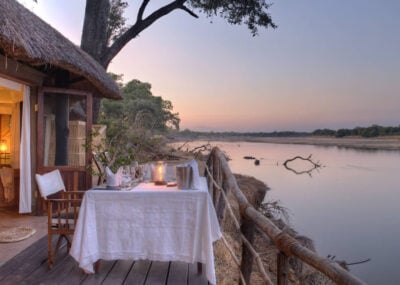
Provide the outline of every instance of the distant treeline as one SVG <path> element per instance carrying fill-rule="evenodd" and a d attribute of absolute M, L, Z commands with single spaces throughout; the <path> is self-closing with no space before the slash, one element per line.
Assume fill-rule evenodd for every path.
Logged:
<path fill-rule="evenodd" d="M 211 137 L 215 138 L 232 137 L 295 137 L 308 136 L 312 133 L 305 132 L 285 131 L 263 132 L 212 132 L 214 131 L 209 132 L 205 132 L 193 131 L 186 129 L 179 132 L 180 135 L 185 136 L 196 138 L 201 137 Z"/>
<path fill-rule="evenodd" d="M 328 129 L 318 129 L 312 132 L 279 131 L 269 132 L 203 132 L 193 131 L 186 129 L 179 132 L 179 135 L 187 137 L 195 138 L 204 137 L 221 138 L 228 137 L 294 137 L 317 136 L 321 136 L 342 137 L 351 136 L 372 137 L 383 136 L 400 135 L 400 125 L 396 127 L 386 127 L 377 125 L 373 125 L 369 127 L 356 127 L 352 129 L 346 129 L 344 128 L 336 130 Z"/>
<path fill-rule="evenodd" d="M 317 136 L 329 136 L 340 137 L 351 136 L 372 137 L 383 136 L 400 135 L 400 125 L 396 127 L 385 127 L 377 125 L 373 125 L 369 127 L 356 127 L 352 129 L 344 129 L 346 128 L 336 130 L 326 129 L 317 129 L 310 134 Z"/>

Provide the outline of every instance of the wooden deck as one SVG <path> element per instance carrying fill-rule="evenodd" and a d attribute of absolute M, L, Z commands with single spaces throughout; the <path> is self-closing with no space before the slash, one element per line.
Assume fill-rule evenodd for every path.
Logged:
<path fill-rule="evenodd" d="M 113 284 L 111 285 L 120 284 L 151 285 L 155 284 L 174 285 L 209 285 L 203 274 L 197 274 L 197 264 L 188 264 L 180 262 L 161 262 L 120 260 L 116 261 L 101 261 L 99 272 L 95 274 L 86 274 L 79 268 L 77 263 L 66 251 L 66 247 L 62 248 L 57 260 L 51 271 L 47 267 L 47 235 L 10 260 L 0 267 L 0 284 L 4 285 L 9 284 L 44 284 Z"/>

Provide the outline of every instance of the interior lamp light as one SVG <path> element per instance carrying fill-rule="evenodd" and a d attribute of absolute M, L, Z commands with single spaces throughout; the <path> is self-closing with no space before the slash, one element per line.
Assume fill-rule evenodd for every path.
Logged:
<path fill-rule="evenodd" d="M 5 153 L 7 150 L 7 145 L 5 140 L 1 140 L 0 143 L 0 152 Z"/>

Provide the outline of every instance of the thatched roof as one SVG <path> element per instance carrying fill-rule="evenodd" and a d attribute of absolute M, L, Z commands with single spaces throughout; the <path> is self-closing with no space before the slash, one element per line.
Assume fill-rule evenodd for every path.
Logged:
<path fill-rule="evenodd" d="M 49 67 L 56 67 L 67 70 L 74 74 L 85 78 L 90 83 L 88 87 L 90 90 L 94 88 L 98 96 L 113 98 L 121 98 L 120 92 L 116 83 L 109 77 L 104 68 L 91 57 L 53 28 L 20 4 L 15 0 L 0 0 L 0 54 L 3 53 L 7 56 L 21 62 L 27 63 L 38 68 Z"/>

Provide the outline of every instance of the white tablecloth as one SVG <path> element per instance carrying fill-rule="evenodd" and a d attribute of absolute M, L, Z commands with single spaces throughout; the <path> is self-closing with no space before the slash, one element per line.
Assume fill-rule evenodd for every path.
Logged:
<path fill-rule="evenodd" d="M 179 190 L 175 187 L 157 186 L 151 183 L 144 183 L 140 184 L 130 191 L 90 190 L 84 196 L 77 223 L 70 253 L 76 260 L 81 268 L 88 272 L 94 272 L 93 263 L 100 259 L 110 260 L 125 259 L 147 259 L 157 261 L 181 261 L 190 263 L 199 262 L 204 263 L 206 275 L 210 283 L 216 284 L 212 243 L 221 237 L 220 229 L 212 202 L 208 192 L 206 180 L 202 178 L 203 187 L 199 190 Z"/>

